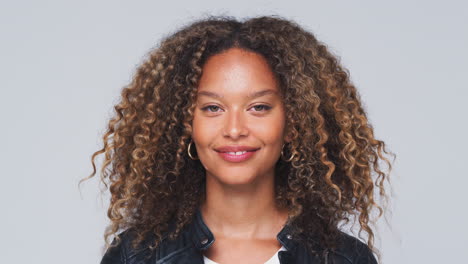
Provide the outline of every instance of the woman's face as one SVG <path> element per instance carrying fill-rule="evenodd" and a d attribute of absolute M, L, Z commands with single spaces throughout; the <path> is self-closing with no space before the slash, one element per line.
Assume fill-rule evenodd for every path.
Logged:
<path fill-rule="evenodd" d="M 196 153 L 206 170 L 207 176 L 219 181 L 224 184 L 233 185 L 248 184 L 266 177 L 273 177 L 275 164 L 279 158 L 285 138 L 285 112 L 278 85 L 274 75 L 266 61 L 260 54 L 233 48 L 221 54 L 215 55 L 209 58 L 203 67 L 203 72 L 199 83 L 196 108 L 194 113 L 192 138 L 196 147 Z M 248 151 L 244 154 L 226 153 L 228 151 L 237 151 L 229 147 L 246 147 Z"/>

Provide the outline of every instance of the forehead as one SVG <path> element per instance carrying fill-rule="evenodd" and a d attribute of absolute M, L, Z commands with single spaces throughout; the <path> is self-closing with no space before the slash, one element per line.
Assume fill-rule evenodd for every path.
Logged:
<path fill-rule="evenodd" d="M 276 77 L 265 58 L 261 55 L 253 52 L 243 50 L 236 48 L 232 48 L 225 52 L 212 56 L 207 60 L 202 69 L 202 75 L 198 83 L 198 94 L 216 97 L 224 96 L 222 94 L 243 94 L 248 97 L 253 97 L 266 95 L 270 94 L 275 96 L 279 91 L 278 82 Z"/>

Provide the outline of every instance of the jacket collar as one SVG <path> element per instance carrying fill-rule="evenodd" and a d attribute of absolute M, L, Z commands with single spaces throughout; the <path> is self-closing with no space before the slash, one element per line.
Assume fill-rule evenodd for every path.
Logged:
<path fill-rule="evenodd" d="M 199 207 L 196 211 L 194 218 L 190 226 L 190 230 L 192 234 L 191 238 L 193 243 L 197 249 L 201 250 L 205 250 L 213 244 L 215 240 L 214 236 L 207 226 L 204 221 Z M 291 227 L 289 221 L 286 224 L 277 235 L 277 240 L 285 247 L 288 252 L 292 252 L 296 249 L 298 242 L 294 240 L 292 236 Z"/>

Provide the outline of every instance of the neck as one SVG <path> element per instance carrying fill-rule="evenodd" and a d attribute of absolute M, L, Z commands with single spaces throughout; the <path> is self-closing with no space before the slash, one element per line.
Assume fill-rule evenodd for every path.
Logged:
<path fill-rule="evenodd" d="M 204 221 L 213 233 L 218 237 L 222 237 L 246 239 L 270 239 L 276 236 L 286 222 L 287 216 L 287 210 L 278 208 L 275 201 L 274 178 L 274 174 L 264 177 L 256 182 L 241 186 L 224 185 L 211 176 L 207 174 L 206 187 L 206 198 L 201 207 L 201 211 Z"/>

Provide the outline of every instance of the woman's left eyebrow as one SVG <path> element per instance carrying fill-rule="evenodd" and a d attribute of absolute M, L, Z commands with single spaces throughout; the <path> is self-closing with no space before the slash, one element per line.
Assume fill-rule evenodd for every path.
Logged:
<path fill-rule="evenodd" d="M 270 94 L 277 94 L 277 91 L 276 90 L 268 89 L 266 90 L 258 91 L 253 93 L 249 95 L 248 94 L 248 98 L 255 98 Z"/>
<path fill-rule="evenodd" d="M 252 93 L 247 96 L 249 98 L 255 98 L 270 94 L 277 94 L 279 93 L 275 90 L 269 89 L 265 89 L 267 90 L 263 90 Z M 215 98 L 223 98 L 225 97 L 221 95 L 214 92 L 208 91 L 202 91 L 198 92 L 198 95 L 202 95 Z"/>

